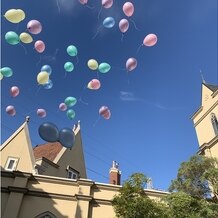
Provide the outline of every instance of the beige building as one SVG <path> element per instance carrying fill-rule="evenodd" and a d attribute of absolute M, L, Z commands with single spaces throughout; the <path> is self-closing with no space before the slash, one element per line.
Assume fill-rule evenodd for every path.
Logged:
<path fill-rule="evenodd" d="M 218 86 L 208 84 L 204 82 L 202 84 L 201 105 L 199 109 L 193 114 L 192 118 L 197 136 L 199 147 L 198 154 L 201 154 L 210 157 L 217 157 L 218 159 Z"/>
<path fill-rule="evenodd" d="M 3 144 L 0 149 L 1 153 L 1 213 L 3 218 L 67 218 L 113 218 L 115 215 L 111 202 L 114 195 L 118 193 L 120 188 L 120 179 L 121 173 L 118 168 L 118 165 L 114 161 L 110 171 L 110 184 L 104 184 L 95 182 L 87 178 L 81 138 L 80 123 L 73 128 L 75 135 L 75 143 L 72 149 L 63 147 L 58 143 L 48 143 L 32 148 L 28 127 L 28 123 L 29 119 L 27 119 L 14 134 L 7 140 Z M 144 190 L 150 198 L 157 200 L 167 194 L 167 192 L 150 189 Z"/>

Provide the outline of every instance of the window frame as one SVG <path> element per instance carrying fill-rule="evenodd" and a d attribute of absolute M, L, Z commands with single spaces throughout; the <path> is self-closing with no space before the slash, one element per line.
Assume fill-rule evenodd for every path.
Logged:
<path fill-rule="evenodd" d="M 16 170 L 18 164 L 19 158 L 15 157 L 8 157 L 5 165 L 5 170 L 9 171 L 13 172 L 12 171 Z M 9 168 L 10 163 L 11 161 L 15 161 L 14 162 L 12 166 L 12 168 Z"/>
<path fill-rule="evenodd" d="M 67 176 L 65 176 L 69 179 L 72 179 L 77 180 L 79 177 L 79 172 L 73 168 L 68 165 L 66 171 L 67 169 Z M 69 174 L 71 173 L 71 175 L 69 178 Z M 75 175 L 75 179 L 74 177 Z"/>
<path fill-rule="evenodd" d="M 214 130 L 215 135 L 218 135 L 218 121 L 215 113 L 211 113 L 210 120 L 211 118 L 211 122 Z"/>

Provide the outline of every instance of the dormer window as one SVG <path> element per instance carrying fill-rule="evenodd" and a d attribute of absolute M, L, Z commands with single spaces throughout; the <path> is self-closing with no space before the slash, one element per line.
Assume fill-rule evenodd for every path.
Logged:
<path fill-rule="evenodd" d="M 218 122 L 215 114 L 213 112 L 211 115 L 211 120 L 215 134 L 216 135 L 218 135 Z"/>
<path fill-rule="evenodd" d="M 67 178 L 71 179 L 75 179 L 75 180 L 79 178 L 79 172 L 72 168 L 73 167 L 68 166 L 67 169 Z"/>
<path fill-rule="evenodd" d="M 5 170 L 9 171 L 13 171 L 16 170 L 17 164 L 19 159 L 17 158 L 12 157 L 8 157 L 5 167 Z"/>

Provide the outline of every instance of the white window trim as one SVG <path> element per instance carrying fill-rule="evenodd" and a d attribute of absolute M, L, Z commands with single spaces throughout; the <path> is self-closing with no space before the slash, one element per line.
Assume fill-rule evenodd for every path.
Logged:
<path fill-rule="evenodd" d="M 12 157 L 8 157 L 5 167 L 5 170 L 9 171 L 13 171 L 16 170 L 19 159 L 19 158 Z M 13 165 L 11 169 L 9 167 L 8 169 L 10 161 L 14 160 L 12 161 L 14 161 Z"/>
<path fill-rule="evenodd" d="M 73 179 L 77 180 L 79 177 L 79 172 L 78 172 L 68 165 L 67 168 L 67 178 L 69 179 Z M 70 178 L 69 177 L 69 173 L 71 173 L 72 174 Z M 77 178 L 73 178 L 73 175 L 77 176 L 75 177 Z"/>

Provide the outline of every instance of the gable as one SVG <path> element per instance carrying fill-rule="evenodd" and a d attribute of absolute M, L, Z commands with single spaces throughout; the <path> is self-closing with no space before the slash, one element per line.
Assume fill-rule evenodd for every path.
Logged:
<path fill-rule="evenodd" d="M 28 121 L 27 121 L 22 125 L 21 125 L 19 129 L 15 131 L 15 133 L 7 140 L 2 144 L 0 149 L 1 157 L 1 169 L 5 171 L 6 165 L 7 161 L 8 162 L 9 158 L 17 160 L 16 161 L 16 166 L 13 170 L 20 171 L 30 173 L 34 173 L 35 171 L 34 170 L 35 160 L 33 155 L 31 141 L 29 135 L 28 125 Z"/>
<path fill-rule="evenodd" d="M 201 106 L 205 106 L 204 105 L 208 103 L 206 102 L 210 102 L 212 98 L 212 94 L 217 90 L 218 90 L 218 87 L 217 86 L 204 83 L 202 83 L 202 93 Z"/>

